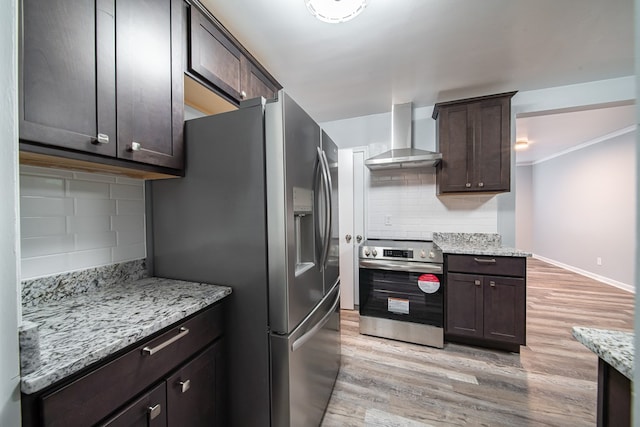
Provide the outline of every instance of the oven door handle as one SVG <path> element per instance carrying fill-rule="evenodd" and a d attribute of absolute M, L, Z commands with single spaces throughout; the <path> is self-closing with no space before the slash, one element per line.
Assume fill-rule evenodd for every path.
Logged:
<path fill-rule="evenodd" d="M 373 260 L 361 259 L 358 264 L 362 268 L 405 272 L 428 273 L 433 273 L 437 274 L 443 272 L 443 268 L 441 264 L 418 263 L 401 262 L 386 260 Z"/>

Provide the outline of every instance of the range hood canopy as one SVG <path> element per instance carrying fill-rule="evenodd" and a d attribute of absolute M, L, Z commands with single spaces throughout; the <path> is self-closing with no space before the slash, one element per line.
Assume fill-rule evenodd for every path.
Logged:
<path fill-rule="evenodd" d="M 392 133 L 391 150 L 370 158 L 365 161 L 365 165 L 372 170 L 426 167 L 432 167 L 437 165 L 442 158 L 442 154 L 434 152 L 413 148 L 412 143 L 412 102 L 401 104 L 394 104 L 392 107 Z"/>

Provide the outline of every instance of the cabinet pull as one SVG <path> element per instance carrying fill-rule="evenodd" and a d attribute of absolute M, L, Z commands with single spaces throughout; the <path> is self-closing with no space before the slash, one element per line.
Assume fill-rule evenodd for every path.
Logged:
<path fill-rule="evenodd" d="M 181 327 L 179 333 L 175 336 L 162 343 L 155 347 L 151 348 L 147 346 L 142 349 L 141 351 L 143 355 L 150 356 L 154 354 L 185 336 L 189 333 L 189 329 L 185 328 L 186 327 Z"/>
<path fill-rule="evenodd" d="M 181 393 L 184 393 L 190 389 L 190 381 L 189 379 L 185 381 L 181 381 L 178 383 L 181 387 Z"/>
<path fill-rule="evenodd" d="M 478 187 L 482 187 L 480 188 L 484 187 L 484 183 L 483 182 L 479 182 L 478 185 Z"/>
<path fill-rule="evenodd" d="M 470 188 L 471 187 L 471 183 L 466 183 L 465 186 L 466 188 Z"/>
<path fill-rule="evenodd" d="M 480 286 L 481 285 L 481 281 L 479 280 L 475 280 L 474 283 L 476 286 Z"/>
<path fill-rule="evenodd" d="M 474 261 L 478 263 L 485 264 L 494 264 L 496 263 L 496 259 L 486 259 L 474 258 Z"/>
<path fill-rule="evenodd" d="M 490 281 L 489 284 L 491 287 L 495 287 L 496 285 L 494 281 Z"/>
<path fill-rule="evenodd" d="M 92 137 L 92 143 L 97 145 L 98 144 L 108 144 L 109 142 L 109 137 L 107 134 L 99 133 L 98 133 L 96 138 L 94 140 Z"/>
<path fill-rule="evenodd" d="M 161 411 L 161 406 L 160 404 L 156 404 L 156 405 L 148 407 L 147 410 L 148 416 L 149 414 L 149 419 L 152 420 L 156 418 L 160 415 Z"/>
<path fill-rule="evenodd" d="M 127 146 L 127 151 L 135 152 L 137 151 L 141 151 L 142 149 L 142 147 L 140 143 L 136 142 L 132 142 L 131 144 Z"/>
<path fill-rule="evenodd" d="M 241 91 L 240 95 L 241 99 L 245 99 L 247 95 L 246 91 L 242 90 L 244 91 Z"/>

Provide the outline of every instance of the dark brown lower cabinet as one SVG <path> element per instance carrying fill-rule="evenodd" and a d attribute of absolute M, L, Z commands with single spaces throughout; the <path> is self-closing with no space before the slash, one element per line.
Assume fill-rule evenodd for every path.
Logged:
<path fill-rule="evenodd" d="M 148 426 L 152 427 L 173 426 L 224 426 L 226 422 L 225 412 L 226 402 L 226 376 L 223 329 L 223 304 L 217 303 L 116 354 L 107 360 L 59 382 L 37 393 L 22 396 L 22 409 L 23 427 L 58 426 Z"/>
<path fill-rule="evenodd" d="M 501 268 L 506 272 L 519 271 L 513 260 L 502 260 L 494 258 L 461 257 L 457 256 L 448 264 L 455 269 L 463 265 L 468 269 L 469 273 L 448 272 L 446 276 L 446 304 L 445 337 L 448 341 L 454 341 L 502 349 L 519 353 L 519 347 L 526 344 L 526 277 L 511 277 L 507 276 L 478 274 L 478 270 L 484 267 L 486 272 L 497 273 Z M 483 267 L 476 268 L 469 261 Z M 523 258 L 519 262 L 526 263 Z"/>
<path fill-rule="evenodd" d="M 599 358 L 598 373 L 597 417 L 597 427 L 616 427 L 631 426 L 631 394 L 632 386 L 630 380 L 601 358 Z"/>

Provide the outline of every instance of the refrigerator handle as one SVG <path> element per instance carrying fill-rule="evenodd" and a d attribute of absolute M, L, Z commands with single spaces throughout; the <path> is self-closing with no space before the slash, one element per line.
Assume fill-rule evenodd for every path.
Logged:
<path fill-rule="evenodd" d="M 303 335 L 297 339 L 293 342 L 291 347 L 291 351 L 294 352 L 301 347 L 315 335 L 329 320 L 331 316 L 335 311 L 340 301 L 340 289 L 337 289 L 337 294 L 335 300 L 332 305 L 330 310 L 324 315 L 322 319 L 315 324 L 312 328 Z"/>
<path fill-rule="evenodd" d="M 326 201 L 325 205 L 326 213 L 325 217 L 326 221 L 325 228 L 325 238 L 322 264 L 325 268 L 328 258 L 328 253 L 330 248 L 331 240 L 332 215 L 333 209 L 332 202 L 333 204 L 333 192 L 331 179 L 329 166 L 325 151 L 322 149 L 321 154 L 325 175 L 325 193 Z"/>
<path fill-rule="evenodd" d="M 324 240 L 320 246 L 321 234 L 320 214 L 319 216 L 315 208 L 314 209 L 314 213 L 315 241 L 317 257 L 316 261 L 319 269 L 323 269 Z M 320 179 L 322 180 L 322 184 L 324 187 L 324 175 L 323 171 L 324 169 L 321 152 L 319 147 L 317 147 L 318 157 L 314 169 L 314 190 L 317 195 L 320 190 Z"/>

